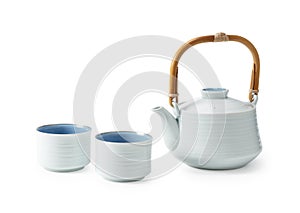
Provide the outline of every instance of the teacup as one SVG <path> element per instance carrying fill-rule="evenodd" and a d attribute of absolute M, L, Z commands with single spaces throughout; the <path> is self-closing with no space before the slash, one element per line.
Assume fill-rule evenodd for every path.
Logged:
<path fill-rule="evenodd" d="M 38 157 L 38 160 L 41 166 L 48 170 L 56 172 L 69 172 L 79 170 L 83 168 L 90 163 L 90 144 L 91 128 L 86 126 L 82 126 L 74 124 L 53 124 L 51 125 L 45 125 L 37 128 Z"/>
<path fill-rule="evenodd" d="M 150 135 L 146 134 L 128 131 L 121 131 L 117 132 L 109 132 L 103 133 L 96 135 L 96 171 L 101 174 L 105 178 L 114 181 L 120 182 L 137 181 L 142 179 L 150 173 L 151 169 L 151 156 L 152 138 Z"/>

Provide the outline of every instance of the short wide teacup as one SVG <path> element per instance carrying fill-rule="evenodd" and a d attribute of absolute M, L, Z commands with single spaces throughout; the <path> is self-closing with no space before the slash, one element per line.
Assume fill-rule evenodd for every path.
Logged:
<path fill-rule="evenodd" d="M 37 128 L 38 160 L 41 166 L 48 170 L 58 172 L 69 172 L 78 170 L 84 168 L 90 161 L 90 144 L 91 128 L 86 126 L 82 126 L 74 124 L 53 124 L 42 126 Z"/>
<path fill-rule="evenodd" d="M 146 134 L 128 131 L 120 131 L 116 132 L 109 132 L 103 133 L 96 135 L 96 166 L 96 171 L 101 174 L 105 178 L 114 181 L 123 182 L 140 180 L 150 173 L 151 169 L 151 154 L 152 138 L 150 135 Z"/>

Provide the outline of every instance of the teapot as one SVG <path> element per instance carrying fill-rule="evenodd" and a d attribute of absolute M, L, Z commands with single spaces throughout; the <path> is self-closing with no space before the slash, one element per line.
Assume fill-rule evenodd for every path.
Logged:
<path fill-rule="evenodd" d="M 243 37 L 235 35 L 227 35 L 223 33 L 195 38 L 189 41 L 180 47 L 173 58 L 170 69 L 169 103 L 174 110 L 174 116 L 163 107 L 156 107 L 151 110 L 158 113 L 165 123 L 165 131 L 163 136 L 165 143 L 168 148 L 176 158 L 190 166 L 195 168 L 219 170 L 241 168 L 258 156 L 262 149 L 257 123 L 256 110 L 256 106 L 258 99 L 258 93 L 260 66 L 260 62 L 258 52 L 252 43 Z M 181 103 L 178 103 L 177 83 L 178 71 L 178 64 L 181 57 L 188 48 L 197 44 L 208 42 L 222 42 L 225 41 L 233 41 L 242 43 L 252 52 L 253 62 L 252 76 L 249 94 L 249 102 L 244 102 L 228 97 L 228 90 L 224 88 L 204 88 L 201 92 L 203 97 L 194 100 Z"/>

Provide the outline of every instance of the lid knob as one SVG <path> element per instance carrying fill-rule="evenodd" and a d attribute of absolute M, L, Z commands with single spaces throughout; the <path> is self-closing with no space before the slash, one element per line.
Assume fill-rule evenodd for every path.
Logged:
<path fill-rule="evenodd" d="M 224 88 L 204 88 L 203 90 L 202 88 L 201 94 L 202 92 L 202 96 L 203 98 L 214 99 L 222 99 L 227 98 L 227 96 L 228 92 L 230 91 Z"/>

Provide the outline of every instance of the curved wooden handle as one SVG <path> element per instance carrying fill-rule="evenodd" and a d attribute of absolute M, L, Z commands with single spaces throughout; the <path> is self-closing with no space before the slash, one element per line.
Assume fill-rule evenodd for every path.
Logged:
<path fill-rule="evenodd" d="M 191 47 L 197 44 L 209 42 L 235 41 L 243 44 L 251 51 L 253 58 L 253 65 L 251 81 L 249 93 L 249 101 L 251 102 L 254 100 L 253 95 L 257 95 L 259 91 L 258 89 L 259 85 L 260 63 L 258 52 L 252 43 L 246 39 L 240 36 L 234 35 L 227 35 L 223 33 L 218 33 L 215 35 L 213 35 L 198 37 L 191 40 L 186 43 L 179 48 L 174 57 L 170 69 L 170 74 L 169 97 L 169 105 L 173 106 L 172 102 L 175 97 L 177 104 L 178 102 L 178 98 L 177 87 L 178 83 L 177 79 L 178 75 L 178 64 L 181 57 L 184 53 L 187 50 Z"/>

